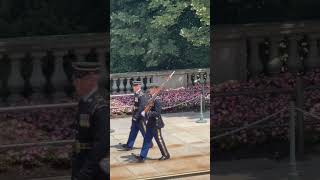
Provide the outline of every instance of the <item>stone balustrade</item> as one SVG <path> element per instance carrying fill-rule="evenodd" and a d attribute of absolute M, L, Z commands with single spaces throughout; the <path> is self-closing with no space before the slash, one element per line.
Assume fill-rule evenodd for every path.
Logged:
<path fill-rule="evenodd" d="M 23 91 L 32 90 L 31 96 L 41 96 L 45 97 L 45 92 L 51 90 L 54 97 L 65 97 L 72 86 L 71 78 L 72 76 L 70 67 L 72 62 L 77 61 L 100 61 L 104 66 L 103 73 L 107 72 L 106 64 L 108 55 L 107 34 L 103 33 L 96 33 L 92 34 L 80 34 L 33 37 L 27 37 L 0 39 L 0 81 L 1 97 L 10 97 L 14 101 L 17 97 L 23 95 Z M 147 89 L 150 82 L 163 82 L 172 71 L 160 71 L 156 72 L 137 72 L 113 74 L 110 75 L 110 88 L 113 93 L 117 93 L 130 92 L 132 87 L 130 83 L 134 80 L 141 79 L 144 84 L 144 89 Z M 192 85 L 194 76 L 198 73 L 198 69 L 186 69 L 182 70 L 177 70 L 171 81 L 165 86 L 168 88 L 187 87 Z M 207 74 L 207 82 L 209 82 L 209 69 L 203 69 Z"/>
<path fill-rule="evenodd" d="M 214 82 L 219 83 L 228 80 L 247 80 L 248 78 L 256 76 L 266 71 L 267 71 L 270 75 L 280 73 L 284 65 L 287 71 L 295 73 L 303 70 L 307 71 L 313 68 L 320 68 L 319 46 L 320 48 L 320 22 L 314 21 L 310 21 L 308 22 L 273 23 L 255 24 L 231 25 L 218 25 L 214 27 L 213 36 L 212 68 L 215 72 Z M 302 42 L 306 42 L 306 54 L 301 46 Z M 280 45 L 282 41 L 285 46 Z"/>
<path fill-rule="evenodd" d="M 93 34 L 82 34 L 62 35 L 50 36 L 28 37 L 24 37 L 0 39 L 0 61 L 1 65 L 0 69 L 1 75 L 1 89 L 7 89 L 10 93 L 12 95 L 20 94 L 25 88 L 27 86 L 32 89 L 35 93 L 43 91 L 45 83 L 50 84 L 49 89 L 53 89 L 57 93 L 63 92 L 66 86 L 70 86 L 71 74 L 70 73 L 70 66 L 73 61 L 100 61 L 104 66 L 103 71 L 106 72 L 107 53 L 108 55 L 107 44 L 107 33 L 95 33 Z"/>
<path fill-rule="evenodd" d="M 167 71 L 160 71 L 138 72 L 123 73 L 111 74 L 110 77 L 110 89 L 112 93 L 122 93 L 131 92 L 132 90 L 132 81 L 137 80 L 141 80 L 143 83 L 142 88 L 146 90 L 148 88 L 148 84 L 154 82 L 161 83 L 165 81 L 166 79 L 173 71 L 169 70 Z M 192 86 L 197 75 L 202 74 L 200 75 L 206 74 L 206 83 L 210 82 L 209 76 L 210 78 L 210 70 L 211 69 L 207 68 L 205 69 L 201 69 L 201 72 L 199 72 L 199 69 L 188 69 L 176 70 L 171 80 L 167 83 L 165 87 L 168 88 L 175 88 Z"/>

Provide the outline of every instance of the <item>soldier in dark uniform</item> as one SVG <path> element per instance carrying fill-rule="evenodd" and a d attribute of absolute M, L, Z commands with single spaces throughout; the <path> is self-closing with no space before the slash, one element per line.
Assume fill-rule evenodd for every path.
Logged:
<path fill-rule="evenodd" d="M 144 161 L 147 157 L 147 156 L 149 149 L 150 144 L 152 141 L 153 137 L 154 137 L 156 141 L 161 152 L 162 156 L 159 160 L 165 160 L 170 158 L 170 155 L 167 149 L 164 141 L 162 135 L 161 128 L 165 127 L 164 126 L 164 123 L 161 116 L 161 103 L 159 97 L 157 97 L 154 102 L 154 104 L 150 111 L 146 113 L 144 110 L 141 114 L 142 116 L 147 118 L 147 128 L 146 133 L 141 151 L 140 156 L 134 156 L 137 158 L 138 162 L 144 162 Z M 155 83 L 151 83 L 149 87 L 150 87 L 150 96 L 155 93 L 158 89 L 156 88 L 159 88 L 159 85 Z"/>
<path fill-rule="evenodd" d="M 126 150 L 132 150 L 136 138 L 139 131 L 139 129 L 143 137 L 145 137 L 146 130 L 146 126 L 145 117 L 144 119 L 141 115 L 142 110 L 143 111 L 145 106 L 147 102 L 147 100 L 144 94 L 141 89 L 141 81 L 133 81 L 134 99 L 134 105 L 133 110 L 132 123 L 130 132 L 127 143 L 122 145 L 122 147 Z M 152 143 L 151 141 L 150 147 L 153 147 Z"/>
<path fill-rule="evenodd" d="M 98 63 L 92 62 L 75 62 L 73 66 L 75 70 L 74 75 L 74 83 L 77 93 L 81 97 L 78 106 L 78 112 L 76 118 L 76 140 L 72 160 L 72 180 L 107 180 L 107 173 L 103 171 L 99 165 L 102 159 L 107 157 L 108 149 L 108 143 L 109 133 L 107 133 L 107 129 L 108 107 L 105 98 L 99 93 L 98 89 L 99 71 L 100 67 Z"/>

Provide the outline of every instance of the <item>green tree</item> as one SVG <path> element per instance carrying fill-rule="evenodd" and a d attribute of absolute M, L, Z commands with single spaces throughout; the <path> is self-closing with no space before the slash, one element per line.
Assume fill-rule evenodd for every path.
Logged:
<path fill-rule="evenodd" d="M 167 28 L 172 26 L 177 23 L 177 19 L 182 16 L 183 17 L 185 10 L 193 11 L 195 17 L 199 18 L 199 22 L 195 22 L 192 27 L 183 27 L 180 31 L 180 35 L 184 37 L 194 45 L 197 46 L 209 46 L 210 40 L 210 34 L 209 30 L 210 24 L 210 0 L 188 0 L 184 1 L 166 0 L 150 0 L 149 8 L 153 10 L 158 10 L 158 15 L 154 16 L 154 20 L 152 22 L 155 28 Z"/>
<path fill-rule="evenodd" d="M 155 1 L 151 0 L 147 1 L 143 0 L 111 0 L 111 7 L 111 73 L 120 72 L 157 70 L 166 69 L 189 68 L 208 65 L 208 45 L 191 40 L 191 35 L 181 33 L 182 29 L 186 28 L 188 32 L 192 31 L 191 27 L 201 27 L 205 19 L 198 16 L 192 6 L 185 3 L 175 3 L 172 1 Z M 209 36 L 207 40 L 209 43 Z"/>

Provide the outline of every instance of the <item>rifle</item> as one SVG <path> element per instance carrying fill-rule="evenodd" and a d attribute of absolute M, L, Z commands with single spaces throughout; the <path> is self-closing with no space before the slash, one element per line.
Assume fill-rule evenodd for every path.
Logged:
<path fill-rule="evenodd" d="M 145 114 L 146 113 L 149 112 L 152 107 L 153 107 L 154 103 L 154 102 L 156 98 L 159 94 L 161 90 L 162 90 L 164 86 L 172 77 L 175 72 L 174 70 L 167 78 L 166 81 L 163 82 L 154 94 L 153 93 L 151 99 L 149 99 L 147 104 L 144 109 Z"/>

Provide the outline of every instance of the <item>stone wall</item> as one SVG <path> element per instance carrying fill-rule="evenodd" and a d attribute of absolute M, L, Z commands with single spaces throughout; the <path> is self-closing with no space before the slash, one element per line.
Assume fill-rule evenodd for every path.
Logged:
<path fill-rule="evenodd" d="M 161 84 L 161 83 L 165 81 L 168 76 L 173 72 L 173 70 L 170 70 L 166 71 L 157 71 L 141 72 L 119 73 L 115 74 L 111 74 L 110 79 L 110 84 L 111 92 L 114 93 L 121 93 L 130 92 L 131 90 L 131 86 L 130 82 L 134 80 L 139 80 L 143 81 L 143 88 L 146 89 L 148 88 L 148 84 L 152 82 L 156 82 Z M 204 69 L 189 69 L 175 70 L 175 72 L 171 80 L 167 83 L 165 87 L 168 88 L 176 88 L 192 86 L 197 75 L 203 76 L 203 75 L 207 76 L 206 81 L 208 84 L 210 81 L 210 70 L 211 69 L 208 68 Z"/>
<path fill-rule="evenodd" d="M 62 35 L 51 36 L 29 37 L 16 38 L 0 39 L 0 63 L 10 62 L 10 65 L 4 63 L 5 66 L 0 67 L 2 72 L 6 74 L 9 67 L 8 90 L 13 94 L 19 94 L 24 88 L 24 84 L 25 82 L 21 73 L 22 69 L 27 66 L 32 69 L 31 71 L 30 84 L 34 91 L 35 92 L 41 92 L 46 81 L 44 74 L 46 70 L 43 66 L 43 62 L 47 60 L 53 64 L 48 63 L 54 70 L 51 79 L 53 88 L 58 92 L 61 92 L 70 83 L 64 70 L 63 63 L 73 61 L 81 61 L 85 60 L 92 61 L 100 61 L 104 66 L 104 73 L 106 69 L 107 47 L 107 33 L 94 34 L 84 34 Z M 2 87 L 5 85 L 2 83 Z"/>
<path fill-rule="evenodd" d="M 288 71 L 293 72 L 298 72 L 302 67 L 304 62 L 306 70 L 314 68 L 320 67 L 319 51 L 320 29 L 320 22 L 314 21 L 307 22 L 270 23 L 258 24 L 230 25 L 216 25 L 212 33 L 212 60 L 211 58 L 212 71 L 214 71 L 213 82 L 216 83 L 220 83 L 229 80 L 246 80 L 251 77 L 259 75 L 263 70 L 263 60 L 267 61 L 266 66 L 270 74 L 278 73 L 281 71 L 282 63 L 282 58 L 286 53 L 288 56 L 286 66 L 288 66 Z M 305 38 L 308 45 L 308 55 L 304 58 L 302 63 L 299 43 Z M 279 44 L 285 40 L 287 49 L 283 53 Z M 265 42 L 269 42 L 269 49 L 264 49 L 265 51 L 261 51 L 261 45 Z M 267 55 L 262 53 L 267 52 Z"/>

